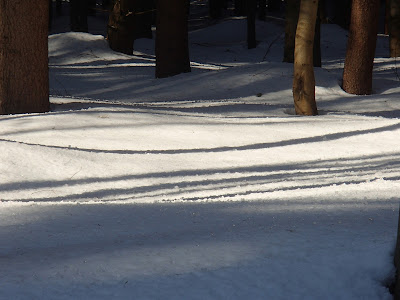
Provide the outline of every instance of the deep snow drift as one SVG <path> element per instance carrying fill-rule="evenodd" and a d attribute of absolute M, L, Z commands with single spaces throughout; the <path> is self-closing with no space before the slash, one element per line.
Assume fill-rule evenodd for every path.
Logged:
<path fill-rule="evenodd" d="M 245 20 L 232 20 L 190 33 L 192 72 L 165 79 L 154 79 L 154 41 L 142 40 L 136 41 L 134 57 L 111 52 L 103 36 L 73 33 L 56 34 L 49 37 L 50 78 L 52 111 L 45 114 L 0 116 L 0 266 L 0 299 L 390 299 L 391 295 L 385 286 L 393 277 L 393 254 L 397 223 L 400 182 L 400 101 L 400 85 L 396 60 L 387 58 L 387 37 L 379 36 L 374 78 L 374 94 L 369 96 L 351 96 L 343 92 L 339 86 L 344 60 L 346 32 L 333 25 L 324 25 L 322 38 L 323 68 L 316 70 L 316 97 L 321 115 L 316 117 L 294 117 L 291 91 L 292 65 L 282 63 L 282 26 L 274 22 L 258 23 L 258 48 L 246 50 Z"/>

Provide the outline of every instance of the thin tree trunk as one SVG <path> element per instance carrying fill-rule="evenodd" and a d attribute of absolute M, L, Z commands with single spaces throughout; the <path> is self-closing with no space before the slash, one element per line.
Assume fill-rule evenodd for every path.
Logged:
<path fill-rule="evenodd" d="M 48 36 L 49 0 L 32 0 L 16 1 L 0 0 L 0 114 L 30 113 L 37 112 L 44 112 L 49 110 L 48 54 Z"/>
<path fill-rule="evenodd" d="M 384 34 L 389 35 L 390 29 L 390 0 L 385 0 L 385 21 Z"/>
<path fill-rule="evenodd" d="M 87 20 L 88 6 L 88 0 L 70 0 L 70 16 L 71 30 L 77 32 L 88 32 L 88 24 Z"/>
<path fill-rule="evenodd" d="M 135 18 L 134 33 L 134 39 L 145 38 L 152 39 L 152 25 L 154 9 L 155 9 L 154 2 L 153 0 L 140 0 L 136 2 L 137 6 L 135 10 L 136 14 L 134 20 Z"/>
<path fill-rule="evenodd" d="M 295 110 L 297 115 L 317 115 L 318 113 L 315 98 L 315 81 L 313 65 L 313 46 L 318 5 L 318 0 L 301 0 L 299 19 L 296 32 L 294 63 L 294 70 L 293 91 Z"/>
<path fill-rule="evenodd" d="M 321 20 L 320 16 L 321 8 L 319 7 L 318 9 L 315 27 L 315 31 L 313 47 L 313 63 L 314 67 L 321 67 L 322 63 L 321 52 L 321 42 L 320 44 L 321 37 L 320 39 L 321 31 Z M 321 0 L 320 0 L 319 4 L 321 4 Z"/>
<path fill-rule="evenodd" d="M 300 6 L 300 0 L 287 0 L 286 8 L 285 25 L 285 36 L 284 55 L 283 62 L 293 63 L 294 61 L 295 38 L 299 14 Z M 321 67 L 321 58 L 320 35 L 320 20 L 319 15 L 317 15 L 315 29 L 313 49 L 313 61 L 314 67 Z M 319 7 L 318 12 L 319 14 L 320 9 Z"/>
<path fill-rule="evenodd" d="M 134 33 L 135 17 L 134 13 L 135 5 L 135 0 L 116 0 L 113 7 L 112 12 L 110 13 L 108 25 L 107 30 L 107 37 L 109 44 L 110 48 L 115 51 L 130 55 L 133 53 Z"/>
<path fill-rule="evenodd" d="M 390 56 L 393 57 L 400 57 L 400 0 L 390 0 Z"/>
<path fill-rule="evenodd" d="M 62 9 L 62 0 L 56 0 L 56 12 L 57 16 L 61 16 L 63 14 Z"/>
<path fill-rule="evenodd" d="M 209 0 L 209 13 L 211 18 L 213 19 L 217 19 L 221 18 L 222 14 L 223 3 L 222 0 Z"/>
<path fill-rule="evenodd" d="M 285 36 L 284 55 L 283 62 L 294 63 L 294 57 L 295 39 L 298 20 L 300 5 L 300 0 L 287 0 L 286 3 L 285 29 Z"/>
<path fill-rule="evenodd" d="M 52 27 L 53 15 L 53 13 L 52 0 L 48 0 L 49 4 L 49 15 L 48 30 L 50 31 Z"/>
<path fill-rule="evenodd" d="M 190 65 L 188 43 L 188 0 L 171 0 L 169 1 L 157 1 L 156 48 L 156 77 L 161 78 L 175 75 L 186 72 L 190 72 Z"/>
<path fill-rule="evenodd" d="M 395 248 L 394 259 L 394 263 L 396 270 L 394 293 L 394 299 L 398 300 L 399 298 L 400 300 L 400 211 L 399 209 L 398 223 L 397 232 L 397 236 Z"/>
<path fill-rule="evenodd" d="M 266 10 L 267 0 L 258 0 L 258 19 L 262 21 L 265 21 L 266 19 Z"/>
<path fill-rule="evenodd" d="M 351 16 L 351 22 L 347 47 L 343 77 L 343 89 L 348 93 L 360 95 L 371 94 L 372 90 L 372 78 L 373 64 L 377 37 L 380 0 L 353 0 Z"/>
<path fill-rule="evenodd" d="M 234 8 L 235 16 L 244 16 L 246 14 L 245 5 L 245 0 L 234 0 Z"/>
<path fill-rule="evenodd" d="M 256 16 L 257 0 L 247 0 L 247 41 L 248 49 L 251 49 L 256 48 L 256 43 L 257 45 L 256 38 L 256 31 L 255 26 Z"/>

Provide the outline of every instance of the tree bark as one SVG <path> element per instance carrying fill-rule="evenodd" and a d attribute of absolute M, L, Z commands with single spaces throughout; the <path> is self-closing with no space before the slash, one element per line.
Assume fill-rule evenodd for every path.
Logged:
<path fill-rule="evenodd" d="M 320 39 L 321 31 L 321 24 L 320 11 L 321 11 L 320 7 L 318 7 L 315 28 L 314 40 L 313 47 L 313 63 L 314 67 L 321 67 L 322 63 L 321 52 L 321 42 L 320 44 L 321 38 Z M 319 0 L 319 4 L 321 4 L 321 0 Z"/>
<path fill-rule="evenodd" d="M 293 91 L 295 110 L 297 115 L 317 115 L 318 113 L 315 98 L 315 80 L 313 66 L 313 46 L 318 5 L 318 0 L 301 0 L 299 19 L 296 32 L 294 62 L 294 70 Z"/>
<path fill-rule="evenodd" d="M 258 19 L 262 21 L 266 21 L 266 14 L 267 6 L 266 8 L 267 2 L 267 0 L 258 0 Z"/>
<path fill-rule="evenodd" d="M 353 0 L 351 16 L 351 21 L 344 68 L 343 77 L 343 89 L 348 93 L 360 95 L 371 94 L 372 90 L 372 75 L 376 44 L 378 27 L 380 0 Z"/>
<path fill-rule="evenodd" d="M 188 42 L 188 0 L 170 0 L 168 1 L 157 1 L 156 42 L 156 78 L 161 78 L 175 75 L 186 72 L 190 72 L 190 66 Z"/>
<path fill-rule="evenodd" d="M 300 5 L 300 0 L 286 0 L 286 5 L 285 28 L 285 38 L 284 55 L 283 62 L 293 63 L 294 61 L 295 38 L 298 20 Z"/>
<path fill-rule="evenodd" d="M 394 299 L 400 299 L 400 211 L 399 209 L 398 225 L 397 232 L 397 236 L 395 249 L 394 258 L 394 263 L 396 270 L 394 293 Z"/>
<path fill-rule="evenodd" d="M 234 0 L 234 8 L 235 16 L 244 16 L 246 14 L 245 5 L 245 0 Z"/>
<path fill-rule="evenodd" d="M 390 31 L 389 29 L 390 37 L 390 56 L 393 57 L 400 57 L 400 0 L 390 0 Z"/>
<path fill-rule="evenodd" d="M 109 19 L 107 30 L 107 37 L 109 44 L 110 48 L 115 51 L 130 55 L 132 55 L 133 51 L 134 35 L 135 15 L 135 0 L 116 0 L 114 4 L 113 8 L 110 14 Z"/>
<path fill-rule="evenodd" d="M 248 49 L 251 49 L 256 48 L 257 43 L 256 40 L 256 18 L 257 0 L 247 0 L 246 4 L 247 6 L 247 41 Z"/>
<path fill-rule="evenodd" d="M 49 110 L 48 54 L 48 36 L 49 0 L 34 0 L 16 1 L 0 0 L 0 114 L 30 113 L 37 112 L 45 112 Z"/>
<path fill-rule="evenodd" d="M 88 6 L 88 0 L 70 0 L 70 18 L 71 30 L 77 32 L 88 32 L 88 24 L 87 20 Z"/>
<path fill-rule="evenodd" d="M 223 1 L 221 0 L 209 0 L 209 13 L 211 18 L 213 19 L 217 19 L 221 18 L 222 14 L 223 5 Z"/>
<path fill-rule="evenodd" d="M 283 62 L 293 63 L 294 61 L 295 39 L 300 7 L 300 0 L 287 0 L 286 8 L 285 25 L 285 36 L 284 55 Z M 320 35 L 320 26 L 321 22 L 319 18 L 319 14 L 320 8 L 319 8 L 316 20 L 313 49 L 313 61 L 314 67 L 321 67 L 321 58 Z"/>
<path fill-rule="evenodd" d="M 62 9 L 62 0 L 56 0 L 56 12 L 57 16 L 61 16 L 63 14 Z"/>
<path fill-rule="evenodd" d="M 155 8 L 155 4 L 153 0 L 139 0 L 135 2 L 137 3 L 135 10 L 136 14 L 134 18 L 134 39 L 145 38 L 152 39 L 152 29 L 153 15 Z"/>

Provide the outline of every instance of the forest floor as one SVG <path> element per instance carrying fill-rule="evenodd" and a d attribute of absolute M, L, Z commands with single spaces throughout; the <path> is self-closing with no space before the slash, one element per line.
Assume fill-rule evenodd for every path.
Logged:
<path fill-rule="evenodd" d="M 62 33 L 49 35 L 51 112 L 39 114 L 0 116 L 0 299 L 378 299 L 392 299 L 387 287 L 394 278 L 393 255 L 397 229 L 400 183 L 400 83 L 397 59 L 388 58 L 388 37 L 378 36 L 374 75 L 373 94 L 368 96 L 347 95 L 340 87 L 348 32 L 335 25 L 322 25 L 323 68 L 316 68 L 316 97 L 320 115 L 315 117 L 301 117 L 294 115 L 291 87 L 293 66 L 283 62 L 283 26 L 276 21 L 257 22 L 257 49 L 246 49 L 246 20 L 230 19 L 192 32 L 189 37 L 192 72 L 164 79 L 155 79 L 154 40 L 141 39 L 136 42 L 133 56 L 111 52 L 103 35 L 89 33 Z"/>

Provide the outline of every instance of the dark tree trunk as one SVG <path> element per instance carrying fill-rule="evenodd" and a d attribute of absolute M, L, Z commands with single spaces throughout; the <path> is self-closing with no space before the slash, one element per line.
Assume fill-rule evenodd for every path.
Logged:
<path fill-rule="evenodd" d="M 397 236 L 395 248 L 394 259 L 394 264 L 396 269 L 394 289 L 394 299 L 396 300 L 400 299 L 400 211 L 399 209 L 398 223 L 397 232 Z"/>
<path fill-rule="evenodd" d="M 390 56 L 393 57 L 400 57 L 400 0 L 391 0 L 390 3 L 390 31 L 389 29 L 390 35 Z"/>
<path fill-rule="evenodd" d="M 352 0 L 338 0 L 336 1 L 335 12 L 335 23 L 342 27 L 348 30 L 351 22 L 351 18 L 350 16 L 351 14 L 351 6 Z"/>
<path fill-rule="evenodd" d="M 62 0 L 56 0 L 56 12 L 57 16 L 61 16 L 62 14 Z"/>
<path fill-rule="evenodd" d="M 53 13 L 52 0 L 48 0 L 49 4 L 49 16 L 48 27 L 49 31 L 51 30 L 52 26 L 53 17 Z"/>
<path fill-rule="evenodd" d="M 244 16 L 246 13 L 245 4 L 245 0 L 234 0 L 234 6 L 235 16 Z"/>
<path fill-rule="evenodd" d="M 258 19 L 262 21 L 265 21 L 266 19 L 266 10 L 267 0 L 258 0 Z"/>
<path fill-rule="evenodd" d="M 280 0 L 268 0 L 268 10 L 271 11 L 275 11 L 280 10 L 280 6 L 282 1 Z"/>
<path fill-rule="evenodd" d="M 109 19 L 107 30 L 107 37 L 109 44 L 110 48 L 115 51 L 130 55 L 132 55 L 133 51 L 134 36 L 135 32 L 134 28 L 135 22 L 135 15 L 134 15 L 136 0 L 116 0 L 114 4 L 113 8 L 110 14 Z"/>
<path fill-rule="evenodd" d="M 157 1 L 156 44 L 156 77 L 161 78 L 175 75 L 186 72 L 190 72 L 190 66 L 188 42 L 188 1 L 184 0 L 172 0 L 168 1 Z"/>
<path fill-rule="evenodd" d="M 256 18 L 257 0 L 247 0 L 247 41 L 248 49 L 251 49 L 256 48 L 257 43 L 256 40 L 256 33 L 255 24 Z"/>
<path fill-rule="evenodd" d="M 88 0 L 70 0 L 70 18 L 71 30 L 75 32 L 88 32 L 87 14 L 88 12 Z"/>
<path fill-rule="evenodd" d="M 286 0 L 286 4 L 285 27 L 285 38 L 284 55 L 283 62 L 294 63 L 294 57 L 295 39 L 298 20 L 299 11 L 300 5 L 300 0 Z"/>
<path fill-rule="evenodd" d="M 316 21 L 314 38 L 313 49 L 313 63 L 314 67 L 321 67 L 322 63 L 321 54 L 321 45 L 320 41 L 321 29 L 321 23 L 320 12 L 321 10 L 319 6 Z M 320 0 L 319 5 L 321 4 L 321 0 Z"/>
<path fill-rule="evenodd" d="M 345 61 L 343 77 L 343 89 L 348 93 L 360 95 L 371 94 L 372 90 L 372 75 L 378 29 L 379 11 L 380 0 L 353 0 L 351 16 L 351 21 Z"/>
<path fill-rule="evenodd" d="M 112 1 L 110 0 L 102 0 L 102 8 L 105 9 L 110 9 L 110 7 L 112 3 Z"/>
<path fill-rule="evenodd" d="M 0 114 L 30 113 L 37 112 L 45 112 L 49 110 L 48 54 L 48 30 L 49 4 L 48 0 L 36 0 L 14 1 L 0 0 Z"/>
<path fill-rule="evenodd" d="M 294 74 L 293 85 L 293 93 L 295 110 L 297 115 L 317 115 L 318 113 L 315 98 L 315 81 L 313 65 L 313 45 L 317 15 L 318 5 L 318 1 L 314 0 L 301 0 L 299 19 L 296 33 L 295 48 Z"/>
<path fill-rule="evenodd" d="M 212 19 L 216 19 L 221 18 L 222 14 L 223 4 L 223 0 L 209 0 L 209 12 L 210 16 Z"/>
<path fill-rule="evenodd" d="M 96 9 L 97 1 L 95 0 L 86 0 L 87 2 L 87 14 L 91 16 L 95 16 L 96 14 Z"/>
<path fill-rule="evenodd" d="M 152 0 L 136 0 L 137 6 L 135 10 L 136 12 L 134 20 L 134 39 L 143 38 L 147 38 L 152 39 L 152 30 L 153 16 L 155 8 L 155 2 Z"/>

